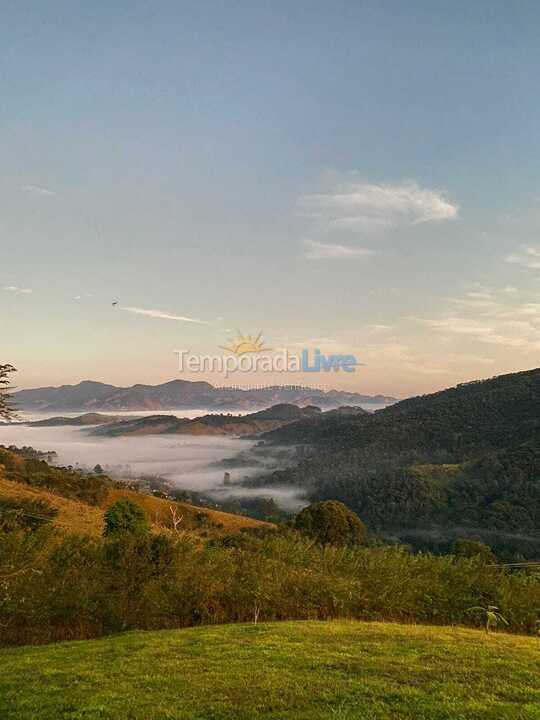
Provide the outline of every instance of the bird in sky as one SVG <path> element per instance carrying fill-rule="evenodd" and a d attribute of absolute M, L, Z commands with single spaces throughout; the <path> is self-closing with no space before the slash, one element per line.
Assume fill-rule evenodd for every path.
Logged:
<path fill-rule="evenodd" d="M 118 305 L 118 301 L 113 301 L 112 304 L 113 308 L 114 307 Z"/>

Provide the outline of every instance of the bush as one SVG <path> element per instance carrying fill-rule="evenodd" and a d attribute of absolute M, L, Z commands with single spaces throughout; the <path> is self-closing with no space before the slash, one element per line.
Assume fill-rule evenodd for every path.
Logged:
<path fill-rule="evenodd" d="M 0 496 L 0 531 L 6 532 L 13 531 L 17 529 L 27 529 L 31 530 L 36 529 L 49 522 L 57 515 L 58 511 L 45 501 L 37 500 L 18 499 Z"/>
<path fill-rule="evenodd" d="M 496 556 L 488 545 L 480 541 L 464 538 L 458 538 L 454 544 L 453 552 L 457 557 L 475 558 L 487 564 L 495 564 L 497 560 Z"/>
<path fill-rule="evenodd" d="M 313 504 L 304 509 L 295 518 L 295 528 L 301 532 L 324 545 L 328 544 L 340 546 L 364 544 L 367 533 L 365 526 L 355 513 L 338 501 L 329 500 Z"/>
<path fill-rule="evenodd" d="M 149 530 L 149 523 L 145 512 L 138 504 L 126 499 L 122 499 L 111 505 L 107 510 L 104 517 L 105 522 L 104 535 L 109 536 L 121 533 L 140 534 L 146 534 Z"/>
<path fill-rule="evenodd" d="M 46 525 L 35 531 L 0 532 L 0 643 L 20 644 L 89 638 L 130 629 L 149 629 L 183 627 L 201 624 L 306 619 L 349 618 L 444 625 L 457 624 L 476 625 L 479 619 L 469 608 L 495 605 L 509 622 L 509 631 L 535 633 L 540 603 L 540 575 L 536 570 L 512 571 L 479 563 L 476 559 L 451 556 L 412 555 L 400 547 L 339 547 L 319 544 L 294 532 L 238 535 L 238 544 L 200 543 L 200 539 L 178 538 L 147 534 L 119 533 L 98 540 L 57 535 Z"/>

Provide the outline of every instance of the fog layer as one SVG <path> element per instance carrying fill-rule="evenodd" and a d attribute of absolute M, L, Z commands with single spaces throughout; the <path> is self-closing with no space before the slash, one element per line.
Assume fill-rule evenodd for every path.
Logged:
<path fill-rule="evenodd" d="M 296 490 L 289 487 L 285 488 L 257 489 L 223 486 L 224 469 L 215 466 L 219 462 L 253 446 L 253 441 L 228 437 L 163 435 L 116 438 L 96 437 L 84 430 L 76 428 L 56 427 L 37 428 L 20 425 L 0 425 L 0 445 L 31 446 L 39 450 L 56 452 L 58 456 L 57 464 L 92 468 L 99 463 L 109 475 L 118 478 L 135 478 L 145 475 L 160 475 L 176 487 L 214 495 L 217 500 L 232 496 L 273 497 L 278 504 L 286 509 L 295 509 L 302 505 Z M 260 467 L 243 466 L 239 469 L 230 469 L 231 481 L 235 482 L 260 472 Z"/>

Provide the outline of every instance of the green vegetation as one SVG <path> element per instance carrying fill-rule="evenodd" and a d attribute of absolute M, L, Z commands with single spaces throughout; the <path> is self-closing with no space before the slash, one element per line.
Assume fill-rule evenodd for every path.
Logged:
<path fill-rule="evenodd" d="M 54 453 L 38 451 L 31 447 L 19 449 L 12 446 L 5 448 L 0 445 L 0 496 L 16 501 L 43 502 L 55 509 L 56 513 L 53 523 L 60 531 L 102 537 L 104 525 L 104 511 L 112 504 L 119 500 L 129 500 L 144 510 L 154 529 L 195 535 L 197 539 L 219 537 L 251 527 L 268 527 L 268 524 L 254 519 L 206 508 L 194 507 L 199 504 L 194 497 L 187 502 L 177 502 L 166 494 L 155 491 L 154 479 L 144 483 L 149 493 L 139 491 L 139 485 L 128 486 L 120 482 L 113 482 L 105 475 L 94 468 L 93 472 L 87 473 L 71 468 L 52 467 L 42 461 L 44 457 L 50 458 Z"/>
<path fill-rule="evenodd" d="M 454 545 L 453 552 L 456 556 L 460 557 L 477 558 L 486 563 L 494 564 L 498 561 L 496 557 L 489 546 L 482 542 L 468 539 L 459 538 Z"/>
<path fill-rule="evenodd" d="M 13 448 L 7 449 L 0 446 L 0 465 L 4 477 L 8 480 L 49 490 L 65 497 L 77 499 L 90 504 L 96 505 L 103 501 L 107 494 L 108 489 L 114 485 L 106 475 L 100 475 L 93 473 L 84 473 L 70 468 L 52 467 L 44 460 L 35 458 L 39 453 L 31 448 L 26 448 L 21 452 Z"/>
<path fill-rule="evenodd" d="M 105 523 L 104 532 L 105 537 L 124 533 L 140 534 L 149 532 L 150 526 L 145 512 L 139 505 L 128 499 L 121 499 L 112 504 L 105 513 L 104 518 Z"/>
<path fill-rule="evenodd" d="M 0 642 L 8 644 L 41 643 L 57 640 L 90 638 L 131 629 L 179 628 L 193 625 L 253 621 L 348 618 L 410 622 L 481 625 L 482 619 L 469 608 L 496 606 L 508 621 L 511 632 L 535 633 L 540 605 L 540 571 L 507 571 L 486 561 L 485 554 L 476 552 L 442 556 L 414 555 L 398 546 L 337 545 L 365 539 L 362 524 L 337 502 L 308 509 L 316 541 L 294 530 L 266 525 L 237 517 L 175 504 L 170 501 L 109 486 L 110 481 L 94 472 L 87 476 L 3 450 L 0 483 L 2 495 L 19 503 L 0 518 Z M 26 522 L 23 502 L 48 502 L 53 511 L 42 505 L 44 522 Z M 102 509 L 92 504 L 96 488 L 103 488 L 111 510 L 104 516 Z M 4 474 L 20 479 L 18 483 L 3 479 Z M 69 498 L 87 497 L 87 504 Z M 153 532 L 145 532 L 150 518 Z M 53 486 L 55 494 L 41 489 Z M 59 525 L 52 513 L 58 509 Z"/>
<path fill-rule="evenodd" d="M 337 499 L 355 511 L 370 530 L 386 538 L 393 537 L 418 549 L 448 552 L 458 536 L 483 540 L 494 548 L 498 556 L 509 559 L 540 558 L 540 369 L 460 386 L 431 395 L 406 400 L 369 416 L 323 416 L 294 423 L 264 436 L 267 443 L 311 445 L 311 456 L 295 467 L 260 479 L 259 484 L 289 484 L 305 488 L 311 501 Z"/>
<path fill-rule="evenodd" d="M 5 720 L 58 720 L 77 717 L 94 720 L 273 720 L 390 720 L 537 720 L 540 716 L 540 681 L 538 671 L 538 640 L 457 628 L 441 628 L 341 621 L 214 626 L 177 631 L 133 632 L 101 640 L 51 645 L 43 647 L 0 650 L 0 716 Z"/>
<path fill-rule="evenodd" d="M 12 420 L 14 412 L 10 403 L 11 397 L 9 393 L 10 379 L 9 375 L 17 370 L 11 364 L 0 364 L 0 420 Z"/>
<path fill-rule="evenodd" d="M 540 572 L 509 571 L 488 565 L 480 558 L 459 558 L 455 556 L 412 555 L 401 547 L 347 547 L 323 546 L 290 530 L 262 529 L 207 541 L 170 531 L 166 534 L 121 532 L 102 538 L 67 535 L 61 536 L 48 525 L 33 530 L 25 528 L 0 533 L 0 642 L 11 644 L 39 643 L 68 639 L 83 639 L 131 629 L 176 628 L 202 624 L 293 619 L 326 619 L 341 618 L 481 626 L 482 618 L 470 611 L 470 607 L 493 605 L 501 610 L 512 632 L 535 633 L 540 605 Z"/>
<path fill-rule="evenodd" d="M 295 521 L 295 528 L 309 537 L 324 545 L 347 546 L 353 546 L 365 543 L 367 534 L 365 526 L 360 520 L 357 515 L 340 502 L 334 501 L 326 501 L 317 503 L 308 506 L 297 515 Z"/>
<path fill-rule="evenodd" d="M 46 502 L 42 500 L 34 500 L 16 499 L 0 495 L 0 531 L 7 532 L 22 529 L 27 529 L 34 530 L 51 521 L 57 515 L 57 511 Z"/>

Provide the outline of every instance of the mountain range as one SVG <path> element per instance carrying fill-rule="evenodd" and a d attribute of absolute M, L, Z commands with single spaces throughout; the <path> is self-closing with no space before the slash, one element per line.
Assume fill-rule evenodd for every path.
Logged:
<path fill-rule="evenodd" d="M 176 379 L 160 385 L 137 384 L 129 387 L 120 387 L 93 381 L 83 381 L 77 384 L 21 390 L 12 395 L 16 410 L 47 412 L 68 411 L 73 412 L 178 410 L 199 409 L 254 410 L 282 403 L 302 406 L 316 405 L 324 410 L 346 405 L 385 405 L 396 402 L 396 398 L 379 395 L 373 396 L 335 390 L 325 391 L 308 387 L 292 386 L 273 386 L 264 388 L 246 389 L 231 387 L 217 387 L 207 382 Z"/>

